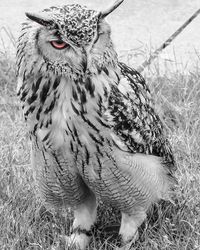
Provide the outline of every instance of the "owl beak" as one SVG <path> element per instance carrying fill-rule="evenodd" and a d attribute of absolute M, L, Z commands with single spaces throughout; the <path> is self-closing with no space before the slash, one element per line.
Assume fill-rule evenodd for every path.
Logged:
<path fill-rule="evenodd" d="M 114 2 L 110 7 L 105 10 L 100 12 L 100 18 L 104 18 L 116 9 L 124 0 L 118 0 Z"/>
<path fill-rule="evenodd" d="M 51 27 L 55 25 L 54 24 L 53 20 L 50 19 L 41 15 L 33 13 L 25 13 L 27 17 L 33 21 L 38 23 L 39 24 L 44 25 L 42 26 L 47 26 Z"/>

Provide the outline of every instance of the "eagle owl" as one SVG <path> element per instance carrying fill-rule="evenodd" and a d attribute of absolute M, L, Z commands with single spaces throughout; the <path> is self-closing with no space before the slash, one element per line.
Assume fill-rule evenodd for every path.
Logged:
<path fill-rule="evenodd" d="M 28 125 L 32 144 L 32 165 L 35 173 L 35 177 L 41 196 L 47 204 L 57 207 L 71 207 L 74 211 L 74 221 L 71 235 L 66 237 L 66 245 L 73 243 L 81 249 L 85 249 L 89 243 L 92 229 L 97 215 L 97 201 L 101 200 L 109 206 L 113 206 L 121 211 L 122 218 L 119 232 L 124 245 L 137 239 L 137 229 L 145 219 L 147 211 L 151 205 L 161 199 L 169 199 L 170 191 L 175 179 L 173 175 L 175 167 L 172 151 L 159 116 L 155 113 L 150 92 L 144 80 L 140 74 L 123 63 L 119 62 L 110 35 L 111 31 L 109 24 L 105 21 L 105 17 L 120 5 L 123 0 L 118 0 L 110 7 L 103 11 L 97 11 L 75 4 L 48 8 L 37 14 L 26 13 L 27 21 L 23 23 L 21 34 L 18 41 L 17 57 L 18 94 L 21 101 L 25 119 Z"/>

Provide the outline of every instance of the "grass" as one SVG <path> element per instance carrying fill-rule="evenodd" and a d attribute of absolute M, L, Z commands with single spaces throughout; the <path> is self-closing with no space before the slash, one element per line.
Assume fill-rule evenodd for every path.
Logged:
<path fill-rule="evenodd" d="M 169 132 L 170 138 L 175 154 L 178 169 L 176 175 L 179 183 L 175 190 L 174 205 L 166 204 L 159 204 L 154 210 L 157 215 L 156 217 L 150 214 L 148 221 L 143 224 L 140 230 L 140 237 L 133 248 L 138 250 L 147 249 L 158 250 L 162 249 L 171 250 L 196 250 L 200 249 L 200 115 L 200 69 L 196 68 L 186 76 L 183 72 L 177 71 L 176 73 L 166 72 L 165 75 L 160 75 L 158 68 L 153 75 L 148 75 L 147 80 L 154 96 L 156 107 L 161 116 Z M 5 250 L 9 249 L 18 250 L 29 249 L 34 250 L 45 249 L 49 249 L 50 245 L 58 239 L 59 234 L 67 233 L 72 222 L 72 214 L 69 209 L 67 214 L 45 209 L 35 191 L 32 170 L 30 163 L 30 145 L 25 125 L 19 104 L 15 95 L 16 81 L 14 70 L 14 60 L 7 55 L 2 53 L 0 59 L 0 174 L 0 249 Z M 111 237 L 112 226 L 108 231 L 108 225 L 119 224 L 119 216 L 110 209 L 106 210 L 100 206 L 98 219 L 102 228 L 107 228 L 107 232 L 103 234 L 99 229 L 92 241 L 89 249 L 94 249 L 102 250 L 115 249 L 116 243 L 115 237 Z"/>

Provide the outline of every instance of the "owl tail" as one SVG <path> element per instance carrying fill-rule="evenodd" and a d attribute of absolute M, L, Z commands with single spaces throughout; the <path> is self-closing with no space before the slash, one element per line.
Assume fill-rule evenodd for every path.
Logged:
<path fill-rule="evenodd" d="M 151 203 L 155 202 L 161 199 L 168 200 L 173 203 L 172 198 L 171 200 L 172 195 L 172 191 L 176 181 L 170 172 L 167 166 L 162 162 L 162 158 L 156 156 L 150 155 L 141 154 L 137 153 L 137 154 L 126 153 L 120 159 L 121 164 L 119 164 L 124 174 L 129 175 L 133 186 L 135 185 L 138 188 L 149 197 L 151 197 Z M 117 155 L 118 159 L 119 159 L 119 154 Z"/>

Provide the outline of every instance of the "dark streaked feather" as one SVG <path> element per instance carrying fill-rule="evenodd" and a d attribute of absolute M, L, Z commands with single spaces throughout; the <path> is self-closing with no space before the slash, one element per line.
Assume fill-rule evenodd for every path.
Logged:
<path fill-rule="evenodd" d="M 112 87 L 109 99 L 109 112 L 111 117 L 113 130 L 118 137 L 127 147 L 130 151 L 136 153 L 136 152 L 155 155 L 158 156 L 163 157 L 163 161 L 168 164 L 165 164 L 169 170 L 175 170 L 174 162 L 174 158 L 172 152 L 171 146 L 165 134 L 163 127 L 162 121 L 155 112 L 153 106 L 150 93 L 148 87 L 145 82 L 144 78 L 136 71 L 132 69 L 123 63 L 118 63 L 121 70 L 122 78 L 126 78 L 126 82 L 125 86 L 126 92 L 122 93 L 119 88 L 120 83 L 116 86 Z"/>

